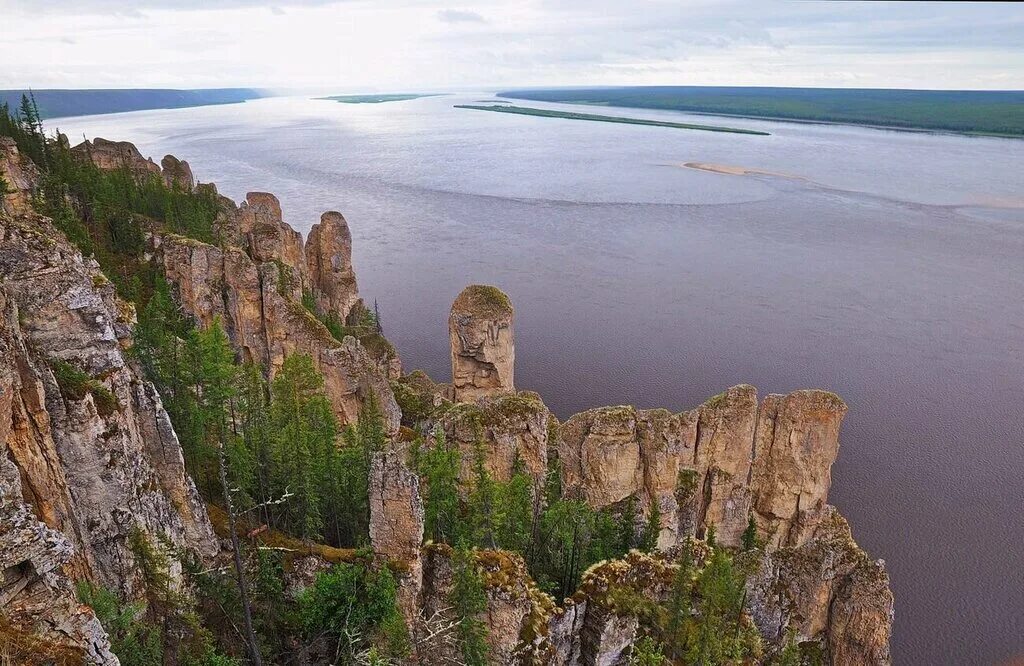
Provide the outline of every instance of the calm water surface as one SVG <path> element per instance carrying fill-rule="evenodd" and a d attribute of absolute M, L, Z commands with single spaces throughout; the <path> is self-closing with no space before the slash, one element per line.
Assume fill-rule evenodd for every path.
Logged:
<path fill-rule="evenodd" d="M 494 283 L 510 293 L 517 310 L 517 385 L 539 391 L 560 418 L 593 406 L 625 403 L 682 410 L 735 383 L 752 382 L 763 394 L 816 386 L 837 391 L 850 404 L 830 498 L 851 521 L 858 543 L 887 562 L 896 598 L 894 656 L 898 664 L 996 663 L 1024 651 L 1024 141 L 890 132 L 849 127 L 703 118 L 670 112 L 606 109 L 606 113 L 764 129 L 773 135 L 762 137 L 528 117 L 451 108 L 490 96 L 482 93 L 356 106 L 303 99 L 272 99 L 227 106 L 66 119 L 52 122 L 70 135 L 130 140 L 158 159 L 169 151 L 190 162 L 197 176 L 239 201 L 249 189 L 276 192 L 291 225 L 306 232 L 323 210 L 340 209 L 353 229 L 356 268 L 363 297 L 379 300 L 385 332 L 398 347 L 407 369 L 422 367 L 440 381 L 449 377 L 446 316 L 453 297 L 469 282 Z M 782 175 L 730 176 L 682 168 L 687 161 L 755 168 Z"/>

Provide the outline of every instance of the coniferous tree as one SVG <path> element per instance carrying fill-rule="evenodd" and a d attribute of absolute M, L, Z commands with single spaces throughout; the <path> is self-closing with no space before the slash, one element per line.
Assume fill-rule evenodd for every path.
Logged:
<path fill-rule="evenodd" d="M 273 438 L 273 496 L 291 495 L 290 500 L 284 507 L 287 527 L 304 538 L 315 539 L 322 535 L 329 490 L 334 486 L 337 470 L 337 426 L 330 403 L 323 390 L 323 378 L 313 365 L 311 357 L 304 354 L 292 354 L 286 358 L 272 384 L 272 396 L 270 410 L 270 427 Z"/>
<path fill-rule="evenodd" d="M 488 663 L 489 648 L 487 642 L 487 627 L 481 617 L 487 608 L 487 599 L 482 578 L 478 569 L 474 552 L 462 544 L 455 549 L 453 558 L 454 580 L 452 592 L 452 603 L 455 614 L 459 621 L 458 630 L 463 660 L 466 666 L 484 666 Z"/>
<path fill-rule="evenodd" d="M 468 536 L 462 528 L 464 522 L 460 519 L 458 478 L 460 466 L 460 455 L 457 447 L 448 445 L 443 431 L 438 429 L 434 436 L 434 445 L 420 453 L 419 472 L 424 481 L 424 532 L 426 537 L 436 542 L 452 544 L 460 542 L 460 538 Z"/>
<path fill-rule="evenodd" d="M 749 551 L 755 549 L 757 546 L 757 527 L 753 515 L 748 517 L 748 524 L 741 537 L 742 549 L 744 551 Z"/>
<path fill-rule="evenodd" d="M 650 511 L 643 530 L 641 534 L 639 546 L 644 552 L 652 553 L 656 550 L 661 529 L 661 514 L 660 505 L 656 498 L 652 498 Z"/>

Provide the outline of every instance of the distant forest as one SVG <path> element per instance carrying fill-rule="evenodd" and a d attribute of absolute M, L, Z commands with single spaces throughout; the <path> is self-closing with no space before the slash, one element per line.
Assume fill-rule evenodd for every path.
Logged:
<path fill-rule="evenodd" d="M 517 90 L 498 93 L 500 97 L 551 102 L 670 110 L 761 118 L 777 118 L 821 122 L 832 122 L 1003 136 L 1024 136 L 1024 91 L 929 91 L 917 90 L 730 87 L 658 86 L 578 89 Z"/>
<path fill-rule="evenodd" d="M 113 113 L 140 110 L 181 108 L 217 104 L 235 103 L 266 96 L 262 91 L 256 89 L 238 88 L 181 90 L 167 89 L 45 89 L 32 91 L 41 119 L 61 117 Z M 29 94 L 29 90 L 0 90 L 0 105 L 5 103 L 12 109 L 18 108 L 23 94 Z"/>

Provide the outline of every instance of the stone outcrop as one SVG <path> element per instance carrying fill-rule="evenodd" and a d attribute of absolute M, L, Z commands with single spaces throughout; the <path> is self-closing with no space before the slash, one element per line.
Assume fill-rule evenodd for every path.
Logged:
<path fill-rule="evenodd" d="M 550 426 L 553 416 L 536 393 L 524 391 L 518 393 L 482 398 L 473 403 L 460 403 L 447 410 L 438 422 L 449 444 L 456 444 L 460 451 L 461 477 L 465 482 L 473 478 L 473 466 L 479 451 L 490 474 L 496 481 L 508 481 L 517 463 L 533 478 L 536 487 L 542 485 L 548 466 L 548 439 Z"/>
<path fill-rule="evenodd" d="M 423 542 L 424 526 L 424 509 L 419 490 L 419 478 L 408 469 L 399 451 L 375 452 L 371 462 L 368 494 L 370 507 L 369 537 L 375 554 L 387 560 L 395 570 L 399 572 L 399 604 L 408 625 L 418 620 L 418 602 L 423 580 L 423 571 L 420 548 Z"/>
<path fill-rule="evenodd" d="M 326 315 L 332 315 L 342 322 L 347 320 L 355 305 L 360 301 L 352 261 L 352 237 L 347 223 L 341 213 L 330 211 L 322 214 L 320 224 L 314 224 L 308 235 L 305 247 L 305 257 L 310 287 L 315 296 L 317 310 Z"/>
<path fill-rule="evenodd" d="M 833 507 L 825 507 L 814 529 L 800 546 L 766 550 L 755 572 L 747 581 L 748 607 L 764 638 L 777 644 L 784 640 L 787 630 L 795 630 L 797 642 L 816 641 L 830 654 L 831 663 L 837 665 L 890 664 L 889 643 L 893 617 L 893 599 L 883 562 L 871 560 L 853 541 L 848 524 Z"/>
<path fill-rule="evenodd" d="M 755 443 L 756 455 L 751 487 L 755 499 L 753 508 L 760 535 L 770 546 L 799 546 L 808 539 L 821 519 L 831 482 L 831 467 L 838 454 L 840 424 L 847 410 L 846 404 L 833 393 L 803 390 L 786 395 L 769 395 L 763 400 L 759 415 Z"/>
<path fill-rule="evenodd" d="M 486 608 L 481 617 L 487 629 L 486 640 L 489 648 L 488 663 L 498 665 L 521 663 L 548 664 L 554 655 L 547 637 L 549 619 L 554 611 L 554 603 L 549 596 L 539 591 L 529 576 L 524 562 L 518 554 L 501 551 L 472 551 L 473 562 L 482 578 L 486 596 Z M 424 547 L 424 583 L 422 593 L 420 618 L 413 630 L 414 637 L 434 636 L 417 647 L 416 656 L 419 663 L 432 665 L 463 663 L 457 638 L 452 632 L 437 632 L 437 627 L 450 626 L 455 620 L 452 605 L 455 572 L 454 552 L 447 544 L 430 544 Z"/>
<path fill-rule="evenodd" d="M 823 510 L 830 482 L 830 470 L 838 452 L 839 425 L 847 407 L 833 394 L 822 391 L 798 391 L 787 396 L 769 395 L 759 407 L 754 387 L 742 385 L 732 388 L 691 411 L 675 414 L 662 410 L 639 410 L 632 407 L 597 408 L 573 416 L 562 425 L 558 451 L 566 491 L 583 497 L 595 508 L 605 508 L 635 496 L 647 515 L 653 502 L 658 502 L 662 528 L 658 546 L 666 548 L 686 536 L 703 536 L 708 527 L 714 524 L 719 542 L 735 547 L 753 515 L 761 537 L 772 545 L 799 545 L 812 532 Z"/>
<path fill-rule="evenodd" d="M 126 141 L 111 141 L 98 137 L 90 141 L 86 141 L 72 148 L 72 152 L 78 157 L 89 160 L 98 167 L 106 170 L 127 169 L 135 175 L 141 177 L 147 177 L 151 175 L 161 175 L 161 168 L 151 159 L 145 158 L 134 144 Z"/>
<path fill-rule="evenodd" d="M 73 549 L 67 538 L 38 520 L 24 500 L 18 469 L 7 457 L 4 428 L 10 424 L 0 423 L 0 491 L 0 569 L 4 574 L 0 584 L 0 608 L 3 612 L 0 627 L 0 648 L 7 663 L 86 663 L 116 666 L 118 660 L 111 652 L 108 636 L 90 608 L 78 603 L 71 581 L 60 572 L 72 555 Z M 12 388 L 5 377 L 3 397 Z"/>
<path fill-rule="evenodd" d="M 273 374 L 281 367 L 287 355 L 298 352 L 309 354 L 324 377 L 326 392 L 341 423 L 355 423 L 364 404 L 372 395 L 392 432 L 397 430 L 400 414 L 388 381 L 387 368 L 391 360 L 376 358 L 354 337 L 346 337 L 340 341 L 301 303 L 301 274 L 282 261 L 269 260 L 259 264 L 243 249 L 234 246 L 218 247 L 175 235 L 154 237 L 154 249 L 179 303 L 202 326 L 209 326 L 217 318 L 244 360 L 260 364 Z M 276 256 L 264 244 L 261 257 Z M 252 205 L 248 214 L 257 218 L 264 213 L 254 213 Z"/>
<path fill-rule="evenodd" d="M 0 179 L 6 186 L 6 196 L 0 195 L 0 211 L 12 215 L 24 214 L 30 212 L 32 207 L 32 195 L 39 178 L 38 170 L 32 161 L 20 153 L 16 144 L 12 138 L 0 136 Z"/>
<path fill-rule="evenodd" d="M 185 190 L 192 190 L 196 185 L 194 177 L 188 162 L 183 160 L 178 160 L 175 156 L 168 154 L 161 161 L 161 168 L 163 177 L 166 184 L 171 187 L 177 186 Z"/>
<path fill-rule="evenodd" d="M 495 287 L 480 285 L 471 285 L 462 291 L 452 305 L 449 320 L 449 334 L 451 347 L 452 379 L 455 402 L 472 402 L 479 398 L 514 391 L 514 339 L 512 326 L 514 313 L 511 302 L 505 294 Z"/>

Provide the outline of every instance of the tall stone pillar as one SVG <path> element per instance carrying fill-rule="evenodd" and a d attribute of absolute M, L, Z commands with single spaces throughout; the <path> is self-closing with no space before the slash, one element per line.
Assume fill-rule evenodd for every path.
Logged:
<path fill-rule="evenodd" d="M 472 285 L 462 291 L 452 305 L 449 321 L 454 399 L 458 402 L 472 402 L 480 398 L 514 392 L 514 338 L 512 326 L 514 311 L 508 296 L 494 286 Z"/>

